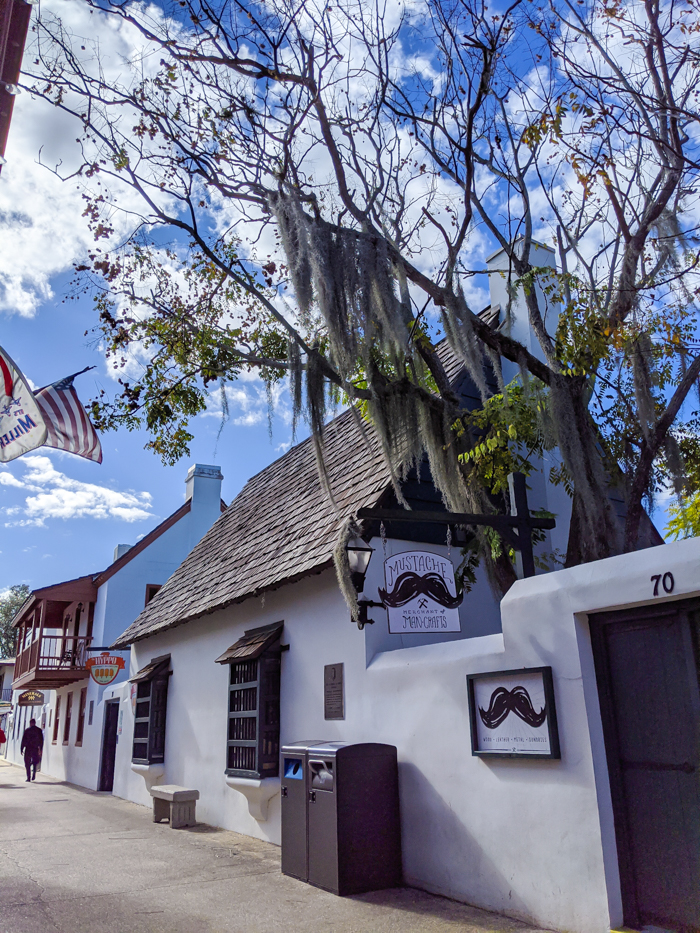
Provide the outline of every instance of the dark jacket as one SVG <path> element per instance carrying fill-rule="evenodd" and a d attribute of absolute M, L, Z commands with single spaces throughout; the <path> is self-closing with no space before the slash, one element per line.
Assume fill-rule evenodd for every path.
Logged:
<path fill-rule="evenodd" d="M 43 734 L 41 729 L 37 726 L 29 726 L 24 732 L 22 737 L 20 751 L 21 752 L 25 751 L 34 753 L 43 751 Z"/>

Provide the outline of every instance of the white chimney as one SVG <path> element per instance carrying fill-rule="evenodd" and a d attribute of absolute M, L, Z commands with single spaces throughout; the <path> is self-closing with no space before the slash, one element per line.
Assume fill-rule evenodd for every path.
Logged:
<path fill-rule="evenodd" d="M 215 465 L 193 464 L 189 469 L 186 480 L 186 501 L 191 501 L 189 521 L 190 547 L 194 546 L 221 515 L 221 485 L 223 477 L 219 467 Z"/>
<path fill-rule="evenodd" d="M 132 545 L 126 544 L 118 544 L 114 549 L 114 561 L 116 561 L 124 554 L 131 549 Z"/>
<path fill-rule="evenodd" d="M 189 469 L 186 479 L 186 492 L 185 501 L 191 499 L 198 504 L 204 500 L 216 499 L 217 506 L 221 501 L 221 484 L 223 476 L 218 465 L 193 464 Z"/>
<path fill-rule="evenodd" d="M 545 357 L 536 336 L 530 327 L 529 318 L 522 287 L 519 287 L 510 307 L 511 322 L 509 331 L 503 324 L 509 300 L 509 285 L 518 278 L 510 263 L 508 255 L 503 249 L 499 249 L 486 259 L 488 272 L 491 307 L 500 306 L 500 319 L 503 330 L 526 347 L 529 352 L 544 362 Z M 546 331 L 554 338 L 556 331 L 560 309 L 547 298 L 537 283 L 536 290 Z M 530 258 L 533 267 L 551 267 L 556 271 L 555 254 L 553 248 L 532 240 Z M 503 359 L 503 374 L 507 384 L 518 372 L 518 365 Z M 516 243 L 516 250 L 522 244 L 521 240 Z"/>

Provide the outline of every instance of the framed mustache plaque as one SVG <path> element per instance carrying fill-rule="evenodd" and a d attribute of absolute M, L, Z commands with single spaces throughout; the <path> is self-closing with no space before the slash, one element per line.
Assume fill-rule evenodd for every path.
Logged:
<path fill-rule="evenodd" d="M 384 563 L 385 589 L 379 588 L 380 599 L 388 612 L 389 633 L 393 634 L 447 632 L 461 632 L 458 606 L 462 603 L 463 594 L 456 591 L 453 566 L 450 560 L 436 553 L 423 551 L 406 551 L 388 557 Z"/>
<path fill-rule="evenodd" d="M 467 675 L 467 686 L 473 755 L 485 757 L 521 757 L 545 759 L 560 759 L 560 752 L 551 666 L 535 668 Z"/>

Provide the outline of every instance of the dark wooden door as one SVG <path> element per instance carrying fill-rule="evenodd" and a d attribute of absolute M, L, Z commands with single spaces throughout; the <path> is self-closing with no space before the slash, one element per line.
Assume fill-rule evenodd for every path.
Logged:
<path fill-rule="evenodd" d="M 113 788 L 117 740 L 117 733 L 119 706 L 119 701 L 108 701 L 105 705 L 105 713 L 99 790 L 111 792 Z"/>
<path fill-rule="evenodd" d="M 619 613 L 601 614 L 590 619 L 611 784 L 623 898 L 624 922 L 631 926 L 654 924 L 681 931 L 700 931 L 700 693 L 698 681 L 698 617 L 693 607 L 675 604 Z"/>

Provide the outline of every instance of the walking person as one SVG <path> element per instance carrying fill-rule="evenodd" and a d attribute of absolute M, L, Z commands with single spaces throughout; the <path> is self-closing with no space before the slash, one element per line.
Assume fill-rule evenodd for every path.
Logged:
<path fill-rule="evenodd" d="M 27 775 L 26 782 L 35 780 L 37 767 L 40 763 L 43 749 L 43 733 L 41 729 L 36 726 L 36 720 L 31 717 L 29 727 L 24 731 L 21 742 L 20 752 L 24 754 L 24 759 Z"/>

